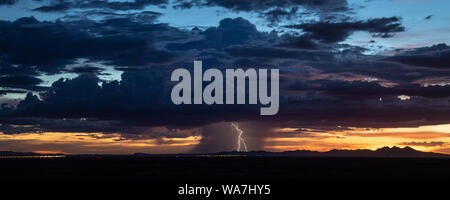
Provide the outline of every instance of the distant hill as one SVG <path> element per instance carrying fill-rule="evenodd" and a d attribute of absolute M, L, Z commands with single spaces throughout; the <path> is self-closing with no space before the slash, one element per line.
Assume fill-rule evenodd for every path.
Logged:
<path fill-rule="evenodd" d="M 30 152 L 22 152 L 6 151 L 0 151 L 0 157 L 5 157 L 22 156 L 51 156 L 62 155 L 66 155 L 64 154 L 45 154 Z"/>
<path fill-rule="evenodd" d="M 424 152 L 416 150 L 408 146 L 402 148 L 394 146 L 392 147 L 384 147 L 374 150 L 376 151 L 368 150 L 334 150 L 327 152 L 323 153 L 331 156 L 356 157 L 446 157 L 450 158 L 450 155 L 430 152 Z"/>
<path fill-rule="evenodd" d="M 237 154 L 251 156 L 270 156 L 293 157 L 446 157 L 450 158 L 450 155 L 430 152 L 424 152 L 416 150 L 408 146 L 403 148 L 394 146 L 392 147 L 386 147 L 380 148 L 376 150 L 360 149 L 354 150 L 333 150 L 325 152 L 312 151 L 304 150 L 291 151 L 279 152 L 266 152 L 262 151 L 256 152 L 228 152 L 232 154 Z M 218 153 L 219 154 L 227 154 L 226 152 Z"/>
<path fill-rule="evenodd" d="M 416 150 L 408 146 L 403 148 L 394 146 L 392 147 L 385 147 L 374 150 L 363 149 L 351 150 L 333 150 L 325 152 L 302 150 L 279 152 L 254 151 L 246 152 L 239 152 L 235 151 L 227 152 L 210 153 L 178 154 L 156 154 L 136 153 L 132 155 L 117 155 L 97 154 L 77 155 L 71 154 L 67 155 L 63 154 L 43 154 L 31 152 L 0 151 L 0 157 L 27 156 L 56 156 L 79 157 L 94 157 L 98 156 L 105 157 L 124 157 L 128 156 L 139 157 L 231 157 L 235 156 L 256 157 L 375 157 L 386 158 L 390 157 L 403 158 L 450 158 L 450 154 L 444 154 L 429 152 L 424 152 Z"/>
<path fill-rule="evenodd" d="M 188 156 L 211 157 L 219 157 L 240 156 L 263 157 L 381 157 L 379 158 L 393 157 L 402 158 L 400 157 L 423 158 L 429 157 L 432 158 L 450 158 L 450 155 L 430 152 L 424 152 L 416 150 L 408 146 L 403 148 L 394 146 L 392 147 L 386 147 L 380 148 L 376 150 L 360 149 L 354 150 L 334 150 L 323 152 L 304 150 L 277 152 L 256 151 L 246 152 L 236 152 L 238 151 L 227 152 L 195 154 L 181 154 L 163 155 L 159 155 L 139 153 L 134 154 L 134 156 Z"/>

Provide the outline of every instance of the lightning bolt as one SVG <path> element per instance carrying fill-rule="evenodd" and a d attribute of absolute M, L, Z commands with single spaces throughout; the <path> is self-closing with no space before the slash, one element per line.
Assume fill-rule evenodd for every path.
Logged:
<path fill-rule="evenodd" d="M 243 130 L 240 129 L 237 123 L 232 122 L 231 124 L 238 134 L 237 141 L 237 151 L 241 151 L 241 143 L 244 147 L 245 152 L 248 152 L 247 146 L 245 142 L 245 140 L 242 136 L 243 132 L 244 134 Z"/>

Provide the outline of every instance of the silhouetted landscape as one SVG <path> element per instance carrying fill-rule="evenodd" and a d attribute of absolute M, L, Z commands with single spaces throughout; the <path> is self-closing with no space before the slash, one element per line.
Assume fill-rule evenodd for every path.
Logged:
<path fill-rule="evenodd" d="M 380 148 L 376 150 L 361 149 L 355 150 L 333 150 L 325 152 L 302 150 L 293 151 L 275 152 L 260 151 L 240 152 L 235 151 L 231 152 L 223 152 L 207 154 L 167 154 L 164 156 L 192 156 L 215 157 L 237 156 L 256 157 L 363 157 L 367 158 L 374 157 L 393 157 L 426 158 L 450 158 L 450 155 L 430 152 L 424 152 L 418 151 L 408 146 L 403 148 L 397 147 L 395 146 L 391 148 L 387 147 Z M 159 156 L 157 155 L 141 153 L 137 153 L 132 156 Z"/>
<path fill-rule="evenodd" d="M 268 181 L 299 180 L 415 180 L 423 179 L 444 180 L 450 179 L 450 155 L 418 151 L 411 148 L 385 147 L 375 150 L 334 150 L 326 152 L 306 151 L 266 152 L 262 151 L 244 152 L 225 152 L 209 154 L 167 154 L 163 155 L 138 153 L 131 155 L 78 155 L 46 154 L 11 152 L 0 152 L 0 174 L 1 179 L 18 180 L 141 180 L 203 181 L 235 180 L 245 176 L 245 180 L 264 180 Z"/>
<path fill-rule="evenodd" d="M 130 198 L 130 196 L 149 195 L 147 191 L 165 196 L 170 199 L 178 199 L 177 188 L 186 184 L 213 186 L 219 188 L 221 184 L 270 184 L 273 191 L 271 195 L 257 197 L 261 199 L 278 199 L 282 196 L 295 193 L 297 191 L 323 196 L 330 196 L 350 194 L 348 188 L 360 191 L 373 192 L 374 188 L 383 187 L 383 191 L 393 191 L 397 194 L 407 193 L 414 188 L 423 190 L 425 186 L 436 188 L 443 187 L 450 178 L 450 156 L 445 154 L 421 152 L 408 147 L 403 148 L 395 147 L 384 147 L 374 151 L 368 150 L 334 150 L 326 152 L 306 151 L 266 152 L 262 151 L 244 152 L 224 152 L 208 154 L 148 154 L 138 153 L 131 155 L 80 155 L 46 154 L 15 152 L 0 152 L 0 180 L 9 182 L 12 187 L 18 186 L 24 183 L 31 183 L 31 188 L 37 192 L 44 190 L 58 191 L 65 191 L 68 187 L 83 190 L 87 188 L 95 188 L 100 185 L 120 189 L 107 195 L 116 197 L 120 196 Z M 243 199 L 249 196 L 236 197 L 232 198 Z M 326 189 L 328 193 L 322 193 L 322 189 Z M 222 198 L 219 193 L 214 198 Z"/>
<path fill-rule="evenodd" d="M 257 151 L 243 152 L 233 151 L 229 152 L 207 153 L 197 153 L 191 154 L 187 153 L 179 154 L 155 154 L 137 153 L 130 155 L 97 154 L 68 154 L 68 155 L 60 153 L 54 154 L 50 153 L 46 154 L 41 153 L 29 152 L 0 151 L 0 157 L 6 158 L 11 157 L 46 157 L 58 156 L 61 157 L 136 157 L 231 157 L 235 156 L 250 157 L 363 157 L 367 158 L 374 157 L 395 157 L 402 158 L 400 157 L 413 158 L 450 158 L 450 155 L 438 153 L 418 151 L 408 146 L 403 148 L 393 146 L 392 148 L 388 146 L 374 150 L 365 149 L 349 150 L 334 150 L 323 152 L 306 150 L 302 150 L 278 152 Z"/>

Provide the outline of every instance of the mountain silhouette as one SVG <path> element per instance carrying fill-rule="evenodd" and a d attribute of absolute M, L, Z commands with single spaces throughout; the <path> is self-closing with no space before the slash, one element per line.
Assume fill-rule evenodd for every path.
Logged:
<path fill-rule="evenodd" d="M 324 152 L 306 150 L 302 150 L 278 152 L 257 151 L 243 152 L 233 151 L 229 152 L 207 153 L 192 153 L 170 154 L 155 154 L 137 153 L 130 155 L 116 155 L 94 154 L 67 154 L 69 155 L 61 154 L 43 154 L 31 152 L 0 151 L 0 157 L 17 156 L 34 156 L 57 155 L 64 155 L 68 157 L 78 157 L 107 156 L 114 156 L 153 157 L 194 157 L 230 157 L 235 156 L 258 157 L 378 157 L 382 158 L 393 157 L 402 158 L 400 157 L 421 158 L 450 158 L 450 154 L 445 154 L 429 152 L 424 152 L 416 150 L 408 146 L 401 148 L 396 146 L 390 147 L 386 146 L 375 150 L 364 149 L 348 150 L 336 150 L 336 149 Z"/>
<path fill-rule="evenodd" d="M 239 152 L 235 151 L 229 152 L 223 152 L 207 154 L 178 154 L 178 156 L 242 156 L 251 156 L 274 157 L 400 157 L 422 158 L 425 157 L 435 158 L 437 157 L 450 158 L 450 155 L 446 154 L 437 153 L 429 152 L 424 152 L 416 150 L 408 146 L 401 148 L 396 146 L 390 147 L 386 146 L 375 150 L 364 149 L 348 150 L 332 150 L 325 152 L 302 150 L 291 151 L 277 152 L 255 151 L 247 152 Z M 146 155 L 144 154 L 134 154 L 137 155 Z"/>
<path fill-rule="evenodd" d="M 61 154 L 59 153 L 55 154 L 51 153 L 41 154 L 43 153 L 27 152 L 22 152 L 6 151 L 0 151 L 0 157 L 17 156 L 42 156 L 59 155 L 64 155 L 66 154 Z"/>

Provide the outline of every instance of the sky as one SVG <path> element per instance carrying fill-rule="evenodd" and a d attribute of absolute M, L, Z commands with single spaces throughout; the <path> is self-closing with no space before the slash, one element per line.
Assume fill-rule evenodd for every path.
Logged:
<path fill-rule="evenodd" d="M 237 133 L 230 123 L 236 122 L 244 132 L 243 136 L 250 150 L 283 151 L 300 149 L 322 151 L 337 149 L 375 149 L 387 146 L 411 146 L 417 150 L 450 153 L 450 50 L 449 1 L 441 0 L 179 0 L 30 0 L 0 0 L 0 151 L 59 152 L 72 154 L 93 153 L 115 154 L 146 153 L 175 153 L 231 151 L 237 148 Z M 280 69 L 280 112 L 273 116 L 259 116 L 259 107 L 226 105 L 174 105 L 170 100 L 170 92 L 174 84 L 170 79 L 170 73 L 179 66 L 192 70 L 194 60 L 202 60 L 204 68 L 263 68 Z"/>

